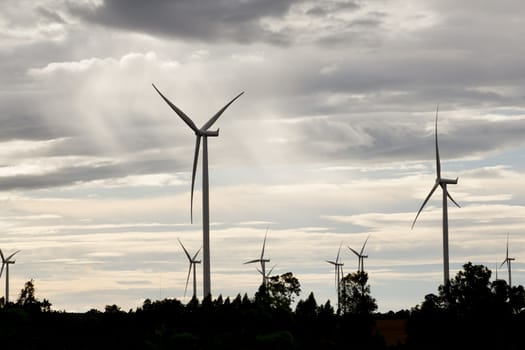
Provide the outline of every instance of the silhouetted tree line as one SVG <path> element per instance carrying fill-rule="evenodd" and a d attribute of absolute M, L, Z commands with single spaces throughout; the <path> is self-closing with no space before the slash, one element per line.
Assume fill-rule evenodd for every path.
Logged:
<path fill-rule="evenodd" d="M 470 262 L 463 265 L 463 269 L 447 285 L 439 285 L 438 295 L 432 294 L 426 295 L 422 304 L 412 310 L 407 327 L 408 339 L 406 347 L 417 349 L 525 349 L 525 336 L 521 332 L 525 331 L 525 291 L 522 285 L 509 287 L 504 280 L 490 281 L 491 271 L 483 265 L 475 265 Z"/>
<path fill-rule="evenodd" d="M 366 272 L 351 273 L 342 279 L 340 307 L 336 310 L 329 301 L 319 305 L 311 292 L 306 299 L 298 300 L 293 311 L 292 306 L 301 293 L 299 281 L 290 273 L 269 277 L 253 297 L 237 295 L 234 299 L 219 297 L 215 298 L 193 299 L 185 304 L 176 299 L 152 300 L 147 299 L 135 310 L 123 311 L 118 305 L 107 305 L 103 311 L 93 309 L 85 313 L 70 313 L 52 310 L 49 301 L 36 299 L 33 280 L 27 282 L 17 301 L 0 308 L 0 343 L 4 348 L 35 349 L 49 348 L 62 349 L 303 349 L 387 349 L 387 344 L 378 323 L 385 320 L 400 321 L 407 325 L 402 341 L 389 347 L 399 349 L 525 349 L 525 342 L 520 332 L 525 324 L 525 292 L 522 286 L 509 288 L 501 279 L 490 283 L 490 270 L 482 266 L 468 263 L 448 285 L 439 287 L 437 296 L 429 293 L 421 304 L 412 309 L 384 314 L 373 313 L 378 308 L 370 293 Z"/>

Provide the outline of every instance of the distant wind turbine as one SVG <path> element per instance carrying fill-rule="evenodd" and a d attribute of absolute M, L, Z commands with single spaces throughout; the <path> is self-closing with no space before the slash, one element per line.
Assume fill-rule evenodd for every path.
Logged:
<path fill-rule="evenodd" d="M 507 234 L 507 242 L 506 251 L 506 255 L 505 259 L 500 266 L 500 268 L 506 263 L 507 263 L 508 275 L 508 283 L 509 287 L 512 287 L 511 276 L 511 261 L 513 261 L 516 259 L 514 258 L 509 257 L 509 246 L 508 248 L 509 238 Z"/>
<path fill-rule="evenodd" d="M 437 176 L 434 185 L 421 206 L 413 222 L 411 228 L 413 229 L 417 219 L 424 207 L 439 185 L 442 189 L 443 194 L 442 197 L 442 207 L 443 245 L 443 258 L 444 280 L 444 286 L 449 282 L 449 261 L 448 238 L 448 218 L 447 197 L 458 207 L 460 207 L 458 203 L 452 198 L 447 189 L 447 184 L 457 184 L 459 178 L 453 179 L 441 178 L 441 168 L 438 144 L 437 128 L 438 114 L 438 108 L 436 109 L 435 130 L 436 165 L 436 170 Z"/>
<path fill-rule="evenodd" d="M 265 235 L 261 252 L 261 254 L 260 258 L 251 260 L 244 263 L 245 264 L 257 263 L 258 262 L 261 266 L 261 270 L 257 269 L 262 276 L 262 284 L 266 286 L 266 281 L 268 277 L 266 273 L 266 263 L 270 262 L 270 259 L 265 259 L 264 257 L 265 247 L 267 236 L 268 230 L 267 228 Z M 271 273 L 272 268 L 269 273 Z"/>
<path fill-rule="evenodd" d="M 186 293 L 189 280 L 191 273 L 193 269 L 193 298 L 196 298 L 197 289 L 196 276 L 196 264 L 200 264 L 201 262 L 200 260 L 196 260 L 197 257 L 201 249 L 202 248 L 199 248 L 192 258 L 179 238 L 178 240 L 184 251 L 188 259 L 189 263 L 189 268 L 184 294 L 184 298 L 186 295 Z"/>
<path fill-rule="evenodd" d="M 343 267 L 344 263 L 339 262 L 340 252 L 342 244 L 341 242 L 335 261 L 327 260 L 325 261 L 330 264 L 334 265 L 335 275 L 335 279 L 337 294 L 337 296 L 338 310 L 340 307 L 341 283 L 341 279 L 343 278 Z"/>
<path fill-rule="evenodd" d="M 361 252 L 358 252 L 349 246 L 348 247 L 358 258 L 358 271 L 360 272 L 364 272 L 364 259 L 369 257 L 367 256 L 369 255 L 364 255 L 363 253 L 367 242 L 370 236 L 368 236 L 363 245 L 360 251 Z"/>
<path fill-rule="evenodd" d="M 13 253 L 6 258 L 5 259 L 2 251 L 0 248 L 0 254 L 2 261 L 2 266 L 0 270 L 0 276 L 1 278 L 5 265 L 6 275 L 6 280 L 5 299 L 5 303 L 6 305 L 9 301 L 9 265 L 15 263 L 15 260 L 12 260 L 13 256 L 19 252 L 21 251 L 19 250 L 18 250 Z"/>
<path fill-rule="evenodd" d="M 266 285 L 268 280 L 269 280 L 274 269 L 277 265 L 274 265 L 267 273 L 263 273 L 263 271 L 261 269 L 257 268 L 256 269 L 263 277 L 265 281 L 265 285 Z"/>
<path fill-rule="evenodd" d="M 203 182 L 202 189 L 203 233 L 203 290 L 204 298 L 211 294 L 210 240 L 209 235 L 209 189 L 208 166 L 208 154 L 207 137 L 217 137 L 219 134 L 219 129 L 212 131 L 208 130 L 218 119 L 222 114 L 235 100 L 241 96 L 244 92 L 239 94 L 223 107 L 199 129 L 191 119 L 160 92 L 154 84 L 152 84 L 154 88 L 163 99 L 171 108 L 194 132 L 196 136 L 196 142 L 192 174 L 191 194 L 190 215 L 191 222 L 193 222 L 193 197 L 195 178 L 200 146 L 201 138 L 203 142 L 203 174 L 202 178 Z"/>

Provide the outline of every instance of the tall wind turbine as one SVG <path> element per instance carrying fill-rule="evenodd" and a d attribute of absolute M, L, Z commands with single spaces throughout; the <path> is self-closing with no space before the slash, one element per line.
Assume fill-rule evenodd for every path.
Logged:
<path fill-rule="evenodd" d="M 200 260 L 196 260 L 197 257 L 201 249 L 200 247 L 196 253 L 195 253 L 193 257 L 192 258 L 179 238 L 178 240 L 184 251 L 189 261 L 189 269 L 185 287 L 184 296 L 186 296 L 186 293 L 189 280 L 192 270 L 193 268 L 193 298 L 196 298 L 197 289 L 196 278 L 196 264 L 200 264 L 201 262 Z"/>
<path fill-rule="evenodd" d="M 511 278 L 511 261 L 513 261 L 516 259 L 509 257 L 508 241 L 509 239 L 508 234 L 507 237 L 506 255 L 505 259 L 500 266 L 501 267 L 506 263 L 507 263 L 508 275 L 508 283 L 509 287 L 512 287 Z"/>
<path fill-rule="evenodd" d="M 240 93 L 223 107 L 199 129 L 194 122 L 159 91 L 153 83 L 154 88 L 164 100 L 172 109 L 194 132 L 196 136 L 196 142 L 192 174 L 191 194 L 190 215 L 190 219 L 192 223 L 193 203 L 193 195 L 196 172 L 200 146 L 201 138 L 203 142 L 203 152 L 202 201 L 203 225 L 203 290 L 204 298 L 211 294 L 210 250 L 209 227 L 209 189 L 208 166 L 208 154 L 207 137 L 217 137 L 219 134 L 219 129 L 210 131 L 209 129 L 218 119 L 222 114 L 235 100 L 241 96 L 244 92 Z"/>
<path fill-rule="evenodd" d="M 368 236 L 363 245 L 360 251 L 361 252 L 358 252 L 349 246 L 348 247 L 358 258 L 358 271 L 360 272 L 364 272 L 364 259 L 369 257 L 367 256 L 369 255 L 364 255 L 363 253 L 367 242 L 370 236 Z"/>
<path fill-rule="evenodd" d="M 340 308 L 341 282 L 341 280 L 343 276 L 343 267 L 344 263 L 339 262 L 340 252 L 342 244 L 341 242 L 335 261 L 327 260 L 325 261 L 330 264 L 334 265 L 335 273 L 335 280 L 337 293 L 337 297 L 338 309 Z"/>
<path fill-rule="evenodd" d="M 436 165 L 436 171 L 437 175 L 434 185 L 421 206 L 411 226 L 412 230 L 419 215 L 430 198 L 439 185 L 442 189 L 442 207 L 443 245 L 443 258 L 444 280 L 444 286 L 449 282 L 449 262 L 448 239 L 448 218 L 447 197 L 458 207 L 460 207 L 458 203 L 452 198 L 447 189 L 447 184 L 457 184 L 459 178 L 453 179 L 441 178 L 441 169 L 438 142 L 437 130 L 438 112 L 438 108 L 436 109 L 435 130 Z"/>
<path fill-rule="evenodd" d="M 19 252 L 20 252 L 20 250 L 16 251 L 10 255 L 6 258 L 5 259 L 2 251 L 0 248 L 0 254 L 2 261 L 2 266 L 0 270 L 0 278 L 2 274 L 5 266 L 6 274 L 6 280 L 5 299 L 5 303 L 6 305 L 9 301 L 9 265 L 15 263 L 15 260 L 12 260 L 13 256 Z"/>
<path fill-rule="evenodd" d="M 267 228 L 265 235 L 261 252 L 261 254 L 260 258 L 248 261 L 243 264 L 247 264 L 259 262 L 261 266 L 261 270 L 257 269 L 262 276 L 262 284 L 266 286 L 266 281 L 268 277 L 269 274 L 267 276 L 266 271 L 266 263 L 271 261 L 269 260 L 271 259 L 265 259 L 264 257 L 265 247 L 267 236 L 268 230 Z M 272 268 L 269 273 L 273 270 L 273 268 Z"/>

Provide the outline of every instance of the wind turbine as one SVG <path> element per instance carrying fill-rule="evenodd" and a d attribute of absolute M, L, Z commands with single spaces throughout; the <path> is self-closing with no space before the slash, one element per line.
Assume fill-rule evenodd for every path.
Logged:
<path fill-rule="evenodd" d="M 341 290 L 340 292 L 341 284 L 341 279 L 343 276 L 343 268 L 344 263 L 339 262 L 340 252 L 342 244 L 341 242 L 335 261 L 327 260 L 325 261 L 330 264 L 334 265 L 335 273 L 335 280 L 337 292 L 337 294 L 338 310 L 340 307 L 340 300 Z"/>
<path fill-rule="evenodd" d="M 192 258 L 179 238 L 178 240 L 182 247 L 189 261 L 189 268 L 185 289 L 184 296 L 186 296 L 186 293 L 189 280 L 192 269 L 193 269 L 193 296 L 195 299 L 197 291 L 196 276 L 196 264 L 200 264 L 201 262 L 200 260 L 196 260 L 197 257 L 201 249 L 200 247 L 193 257 Z"/>
<path fill-rule="evenodd" d="M 508 234 L 507 236 L 506 257 L 505 258 L 505 259 L 500 266 L 500 268 L 506 263 L 507 263 L 508 273 L 508 284 L 510 288 L 512 286 L 511 279 L 511 261 L 513 261 L 516 259 L 514 258 L 509 257 L 508 244 Z"/>
<path fill-rule="evenodd" d="M 264 272 L 258 268 L 255 269 L 263 276 L 266 286 L 266 284 L 268 279 L 270 279 L 272 271 L 273 271 L 276 266 L 275 264 L 266 274 L 262 273 Z"/>
<path fill-rule="evenodd" d="M 437 130 L 438 112 L 438 108 L 436 109 L 435 130 L 436 165 L 436 171 L 437 175 L 434 185 L 421 206 L 411 226 L 412 230 L 419 215 L 430 198 L 439 185 L 442 189 L 442 207 L 443 245 L 443 258 L 444 280 L 444 286 L 449 282 L 449 261 L 448 238 L 448 218 L 447 197 L 458 207 L 460 207 L 458 203 L 452 198 L 447 189 L 447 184 L 457 184 L 459 178 L 453 179 L 441 178 L 441 169 L 438 142 Z"/>
<path fill-rule="evenodd" d="M 364 250 L 367 242 L 370 236 L 368 236 L 363 245 L 360 251 L 361 252 L 358 252 L 349 246 L 348 247 L 358 258 L 358 271 L 360 272 L 364 272 L 364 259 L 369 257 L 367 256 L 369 255 L 363 255 Z"/>
<path fill-rule="evenodd" d="M 154 84 L 152 84 L 154 88 L 164 100 L 172 109 L 194 132 L 196 136 L 196 142 L 192 174 L 191 194 L 190 215 L 190 219 L 192 224 L 193 204 L 193 197 L 195 178 L 200 146 L 201 138 L 203 142 L 203 155 L 202 198 L 203 228 L 203 290 L 204 298 L 211 294 L 210 252 L 209 225 L 209 188 L 208 165 L 208 154 L 207 137 L 217 137 L 219 134 L 219 129 L 210 131 L 209 129 L 229 106 L 231 104 L 245 92 L 239 94 L 223 107 L 199 129 L 191 119 L 160 92 Z"/>
<path fill-rule="evenodd" d="M 257 270 L 262 276 L 262 285 L 263 283 L 266 287 L 266 281 L 269 275 L 273 269 L 273 266 L 272 268 L 268 274 L 267 276 L 266 271 L 266 263 L 271 261 L 269 260 L 271 259 L 265 259 L 264 257 L 265 247 L 267 236 L 268 230 L 267 228 L 265 235 L 261 252 L 261 254 L 260 258 L 248 261 L 243 264 L 247 264 L 259 262 L 261 266 L 261 270 L 257 269 Z"/>
<path fill-rule="evenodd" d="M 11 260 L 13 256 L 19 252 L 21 251 L 19 250 L 18 250 L 10 255 L 6 258 L 5 259 L 2 251 L 0 248 L 0 254 L 2 261 L 2 266 L 0 270 L 0 278 L 2 274 L 5 266 L 6 274 L 6 282 L 5 299 L 5 303 L 6 305 L 9 301 L 9 265 L 15 263 L 15 260 Z"/>

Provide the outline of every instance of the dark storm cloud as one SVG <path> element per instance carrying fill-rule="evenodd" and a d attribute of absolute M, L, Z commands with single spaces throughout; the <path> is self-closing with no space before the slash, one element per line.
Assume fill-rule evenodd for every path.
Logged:
<path fill-rule="evenodd" d="M 242 43 L 261 42 L 267 42 L 281 44 L 285 43 L 288 39 L 263 27 L 260 22 L 261 19 L 271 17 L 281 17 L 287 13 L 294 0 L 251 0 L 247 1 L 233 0 L 211 0 L 201 1 L 185 0 L 181 1 L 159 0 L 152 1 L 132 0 L 105 0 L 103 4 L 96 7 L 85 5 L 69 4 L 69 9 L 72 14 L 80 17 L 87 21 L 111 27 L 115 27 L 127 30 L 144 32 L 148 34 L 191 39 L 203 41 L 229 41 Z"/>

